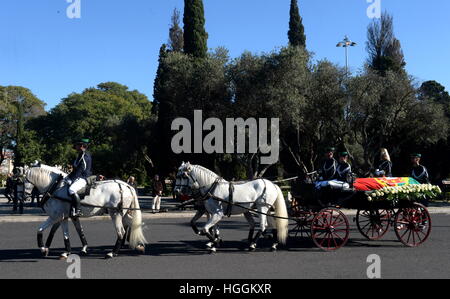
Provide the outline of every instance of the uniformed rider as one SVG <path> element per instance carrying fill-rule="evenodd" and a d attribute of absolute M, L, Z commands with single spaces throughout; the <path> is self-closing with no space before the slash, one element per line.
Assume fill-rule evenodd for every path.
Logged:
<path fill-rule="evenodd" d="M 328 181 L 334 179 L 336 174 L 337 162 L 334 158 L 334 156 L 335 148 L 331 147 L 330 147 L 326 149 L 325 158 L 322 166 L 319 171 L 321 181 Z"/>
<path fill-rule="evenodd" d="M 68 175 L 67 180 L 70 185 L 69 189 L 69 193 L 73 201 L 75 211 L 71 212 L 73 217 L 77 217 L 81 216 L 81 208 L 80 210 L 81 201 L 78 192 L 87 186 L 87 178 L 92 175 L 92 159 L 90 154 L 87 150 L 90 140 L 88 139 L 82 139 L 74 145 L 74 146 L 78 153 L 78 155 L 72 165 L 73 169 L 71 173 Z"/>
<path fill-rule="evenodd" d="M 411 161 L 413 165 L 412 170 L 412 177 L 417 181 L 422 184 L 428 184 L 429 182 L 429 174 L 425 166 L 421 165 L 420 163 L 422 156 L 421 154 L 412 154 L 411 157 Z"/>
<path fill-rule="evenodd" d="M 336 170 L 336 175 L 335 180 L 351 184 L 351 178 L 352 172 L 350 164 L 348 162 L 348 156 L 349 156 L 348 152 L 343 152 L 339 153 L 339 161 Z"/>

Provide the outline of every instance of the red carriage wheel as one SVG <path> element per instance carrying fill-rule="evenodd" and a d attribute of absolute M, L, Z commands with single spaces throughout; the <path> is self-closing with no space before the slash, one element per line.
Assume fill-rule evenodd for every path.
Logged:
<path fill-rule="evenodd" d="M 357 227 L 360 232 L 363 236 L 369 240 L 378 240 L 382 238 L 387 232 L 389 228 L 392 214 L 389 210 L 382 209 L 380 210 L 357 210 L 356 221 Z"/>
<path fill-rule="evenodd" d="M 431 218 L 429 213 L 425 206 L 421 204 L 415 203 L 414 202 L 413 207 L 399 209 L 395 218 L 394 226 L 395 232 L 399 240 L 405 245 L 409 247 L 416 247 L 420 245 L 425 242 L 428 238 L 431 232 Z"/>
<path fill-rule="evenodd" d="M 311 224 L 311 236 L 316 246 L 326 251 L 331 251 L 339 249 L 347 243 L 349 236 L 349 223 L 347 218 L 340 210 L 333 208 L 326 208 L 317 213 Z"/>

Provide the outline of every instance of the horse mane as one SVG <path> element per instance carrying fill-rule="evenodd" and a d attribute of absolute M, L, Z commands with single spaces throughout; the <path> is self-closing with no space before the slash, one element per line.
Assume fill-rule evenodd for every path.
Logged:
<path fill-rule="evenodd" d="M 46 186 L 50 184 L 52 180 L 52 176 L 56 174 L 56 175 L 60 175 L 67 176 L 67 174 L 60 170 L 54 167 L 52 167 L 45 165 L 40 165 L 42 166 L 32 167 L 27 170 L 27 173 L 28 181 L 32 182 L 34 186 Z"/>
<path fill-rule="evenodd" d="M 193 165 L 192 164 L 193 170 L 198 170 L 200 175 L 202 179 L 208 179 L 208 178 L 214 181 L 219 178 L 221 182 L 226 181 L 218 175 L 212 171 L 200 165 Z"/>
<path fill-rule="evenodd" d="M 43 163 L 40 167 L 45 170 L 49 172 L 55 173 L 57 174 L 61 174 L 65 176 L 67 175 L 67 174 L 58 168 L 49 166 L 47 165 L 43 165 Z"/>

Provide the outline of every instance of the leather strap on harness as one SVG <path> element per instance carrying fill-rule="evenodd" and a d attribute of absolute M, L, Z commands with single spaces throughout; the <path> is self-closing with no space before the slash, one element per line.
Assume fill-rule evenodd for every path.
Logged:
<path fill-rule="evenodd" d="M 227 217 L 231 217 L 232 209 L 232 207 L 234 203 L 233 197 L 234 191 L 234 186 L 233 182 L 229 182 L 229 199 L 227 207 L 226 214 Z"/>
<path fill-rule="evenodd" d="M 118 182 L 115 179 L 114 182 L 116 182 L 118 184 L 120 191 L 119 190 L 121 198 L 119 203 L 117 207 L 118 210 L 120 214 L 123 214 L 123 192 L 122 185 Z"/>
<path fill-rule="evenodd" d="M 45 204 L 52 196 L 59 184 L 64 178 L 63 175 L 60 175 L 53 185 L 49 187 L 49 188 L 44 194 L 40 202 L 40 206 L 45 212 L 44 208 Z"/>

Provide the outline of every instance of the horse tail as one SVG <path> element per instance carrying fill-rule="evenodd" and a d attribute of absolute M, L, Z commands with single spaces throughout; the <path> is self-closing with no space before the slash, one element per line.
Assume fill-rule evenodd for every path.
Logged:
<path fill-rule="evenodd" d="M 134 188 L 130 188 L 133 196 L 133 200 L 131 204 L 131 208 L 132 218 L 130 236 L 129 242 L 131 247 L 134 249 L 136 249 L 141 246 L 145 246 L 147 242 L 143 233 L 142 220 L 142 215 L 139 204 L 138 197 Z"/>
<path fill-rule="evenodd" d="M 288 238 L 288 228 L 289 222 L 287 218 L 288 217 L 288 213 L 285 200 L 281 190 L 278 185 L 273 185 L 276 187 L 278 194 L 277 199 L 276 199 L 274 208 L 275 210 L 275 216 L 281 218 L 275 218 L 276 224 L 277 233 L 278 237 L 278 241 L 282 244 L 286 244 L 287 236 Z"/>

